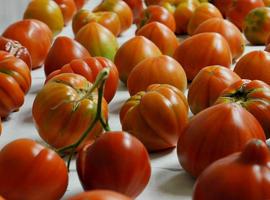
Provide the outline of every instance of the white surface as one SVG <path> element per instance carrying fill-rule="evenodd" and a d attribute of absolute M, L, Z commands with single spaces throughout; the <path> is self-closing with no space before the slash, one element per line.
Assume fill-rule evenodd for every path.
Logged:
<path fill-rule="evenodd" d="M 175 150 L 151 155 L 152 175 L 149 183 L 145 190 L 137 199 L 140 200 L 190 200 L 191 198 L 194 181 L 191 177 L 180 168 Z M 45 78 L 44 73 L 42 68 L 32 71 L 32 77 L 33 83 L 30 91 L 27 95 L 23 106 L 18 113 L 12 113 L 7 121 L 3 122 L 3 132 L 0 138 L 0 148 L 4 145 L 16 138 L 32 138 L 41 142 L 41 140 L 33 124 L 31 110 L 33 101 L 37 93 L 42 87 Z M 25 9 L 27 0 L 0 0 L 4 2 L 4 6 L 0 10 L 0 31 L 2 32 L 8 24 L 12 23 L 11 18 L 8 17 L 9 10 L 13 13 L 17 14 L 16 19 L 18 20 L 22 16 L 23 10 L 19 9 Z M 110 116 L 109 120 L 112 130 L 121 130 L 118 114 L 120 107 L 129 96 L 123 85 L 120 85 L 117 93 L 110 105 Z M 78 179 L 74 161 L 71 166 L 71 171 L 69 175 L 69 187 L 63 199 L 83 191 Z M 119 39 L 120 45 L 134 34 L 135 27 L 133 26 L 130 30 L 123 34 Z M 65 35 L 73 37 L 70 25 L 59 35 Z M 96 5 L 100 0 L 91 0 L 86 7 L 90 9 Z M 256 49 L 263 49 L 263 47 L 247 47 L 246 52 Z M 19 7 L 18 12 L 12 12 L 14 6 Z M 6 9 L 5 13 L 1 12 Z M 14 5 L 19 2 L 21 4 Z"/>

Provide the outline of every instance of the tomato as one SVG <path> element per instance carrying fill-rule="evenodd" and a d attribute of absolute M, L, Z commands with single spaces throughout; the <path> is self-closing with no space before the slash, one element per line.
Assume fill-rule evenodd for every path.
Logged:
<path fill-rule="evenodd" d="M 266 6 L 270 6 L 270 0 L 263 0 L 265 5 Z"/>
<path fill-rule="evenodd" d="M 187 29 L 189 35 L 193 35 L 197 27 L 202 23 L 207 20 L 211 18 L 221 18 L 222 20 L 222 15 L 218 9 L 212 4 L 208 3 L 202 3 L 196 8 L 192 16 L 189 21 Z"/>
<path fill-rule="evenodd" d="M 194 190 L 193 200 L 208 200 L 225 199 L 236 200 L 243 199 L 247 200 L 270 199 L 270 193 L 268 189 L 270 186 L 269 176 L 270 170 L 269 166 L 270 164 L 270 156 L 268 148 L 263 141 L 253 139 L 244 148 L 243 152 L 239 152 L 228 156 L 215 162 L 206 169 L 197 180 Z"/>
<path fill-rule="evenodd" d="M 25 47 L 27 48 L 31 56 L 32 62 L 32 68 L 34 69 L 39 67 L 43 64 L 48 52 L 51 45 L 52 39 L 52 33 L 46 24 L 37 20 L 22 20 L 10 25 L 3 33 L 2 35 L 7 38 L 9 38 L 15 40 L 19 42 Z"/>
<path fill-rule="evenodd" d="M 118 16 L 120 20 L 121 26 L 121 33 L 125 31 L 131 27 L 133 20 L 133 16 L 132 11 L 128 5 L 128 4 L 125 3 L 125 1 L 119 0 L 103 0 L 94 10 L 94 12 L 103 11 L 108 11 L 115 12 Z"/>
<path fill-rule="evenodd" d="M 44 70 L 47 77 L 52 71 L 59 69 L 64 65 L 67 64 L 73 60 L 74 59 L 82 59 L 90 57 L 90 55 L 87 50 L 81 44 L 74 40 L 70 38 L 64 36 L 61 36 L 57 37 L 52 46 L 46 58 L 44 66 Z"/>
<path fill-rule="evenodd" d="M 155 57 L 145 59 L 135 66 L 131 72 L 128 78 L 127 85 L 130 95 L 134 95 L 141 91 L 145 91 L 149 85 L 154 84 L 168 84 L 174 86 L 183 92 L 186 90 L 187 84 L 187 80 L 186 75 L 181 65 L 175 60 L 168 56 L 163 55 Z"/>
<path fill-rule="evenodd" d="M 117 50 L 118 50 L 118 43 L 116 37 L 106 28 L 99 24 L 95 22 L 90 22 L 79 30 L 79 31 L 76 35 L 75 39 L 85 47 L 92 56 L 100 56 L 105 57 L 111 60 L 113 60 Z"/>
<path fill-rule="evenodd" d="M 243 23 L 243 29 L 245 36 L 250 43 L 256 45 L 262 45 L 266 43 L 269 35 L 270 29 L 270 8 L 265 7 L 262 7 L 254 9 L 248 13 Z"/>
<path fill-rule="evenodd" d="M 213 0 L 213 4 L 218 8 L 224 17 L 226 17 L 228 10 L 232 5 L 233 4 L 233 0 Z"/>
<path fill-rule="evenodd" d="M 234 70 L 241 78 L 246 79 L 255 80 L 259 80 L 263 81 L 268 84 L 270 84 L 270 53 L 269 53 L 265 51 L 256 50 L 248 53 L 243 56 L 239 60 L 236 64 Z"/>
<path fill-rule="evenodd" d="M 193 114 L 199 113 L 201 111 L 213 105 L 221 94 L 223 90 L 235 82 L 242 79 L 238 75 L 231 70 L 221 66 L 215 65 L 213 66 L 209 66 L 202 69 L 200 71 L 196 76 L 192 82 L 189 88 L 188 95 L 188 102 L 191 110 Z"/>
<path fill-rule="evenodd" d="M 221 104 L 210 107 L 199 113 L 191 119 L 179 138 L 177 149 L 178 158 L 181 165 L 186 171 L 194 177 L 199 176 L 203 171 L 207 167 L 212 163 L 217 160 L 228 155 L 242 150 L 247 142 L 252 139 L 255 138 L 265 141 L 265 135 L 263 130 L 256 118 L 251 114 L 239 105 L 235 103 L 229 104 Z"/>
<path fill-rule="evenodd" d="M 136 34 L 137 35 L 143 36 L 147 38 L 153 42 L 159 48 L 163 55 L 164 54 L 170 56 L 172 56 L 174 53 L 179 44 L 178 40 L 174 33 L 166 26 L 158 22 L 152 22 L 148 24 L 147 24 L 140 29 Z"/>
<path fill-rule="evenodd" d="M 49 29 L 50 28 L 54 35 L 56 35 L 61 32 L 64 26 L 64 21 L 62 13 L 60 8 L 57 3 L 51 0 L 34 0 L 29 3 L 24 13 L 24 19 L 34 19 L 39 20 L 43 22 L 48 25 Z"/>
<path fill-rule="evenodd" d="M 86 199 L 95 200 L 130 200 L 132 199 L 128 197 L 119 193 L 108 190 L 94 190 L 92 191 L 84 192 L 70 198 L 67 200 L 88 200 Z"/>
<path fill-rule="evenodd" d="M 173 57 L 182 65 L 187 75 L 187 79 L 191 81 L 203 67 L 214 65 L 220 65 L 229 68 L 231 64 L 232 60 L 230 48 L 227 42 L 224 37 L 217 33 L 200 33 L 189 38 L 183 41 L 178 47 L 175 52 Z"/>
<path fill-rule="evenodd" d="M 232 22 L 241 30 L 243 30 L 243 23 L 246 16 L 249 12 L 255 8 L 262 7 L 264 6 L 264 4 L 263 0 L 234 0 L 230 7 L 228 8 L 227 13 L 227 18 Z"/>
<path fill-rule="evenodd" d="M 56 200 L 61 198 L 67 189 L 68 181 L 68 175 L 65 163 L 54 151 L 47 148 L 30 139 L 18 139 L 6 145 L 0 152 L 0 175 L 1 179 L 0 186 L 0 195 L 9 200 L 18 200 L 25 199 L 30 200 L 45 199 Z"/>
<path fill-rule="evenodd" d="M 13 56 L 13 55 L 3 51 L 0 51 L 0 89 L 1 87 L 0 96 L 0 116 L 6 118 L 11 112 L 16 111 L 21 107 L 24 102 L 24 96 L 28 91 L 31 85 L 31 77 L 29 68 L 25 62 L 20 59 Z"/>
<path fill-rule="evenodd" d="M 175 20 L 172 14 L 164 8 L 160 6 L 156 5 L 153 5 L 146 8 L 137 23 L 137 30 L 138 30 L 148 23 L 155 21 L 159 22 L 165 25 L 173 31 L 171 32 L 175 32 L 176 27 L 175 22 Z"/>
<path fill-rule="evenodd" d="M 74 73 L 79 74 L 83 76 L 89 81 L 93 83 L 95 81 L 98 74 L 103 68 L 108 67 L 110 68 L 110 72 L 109 76 L 106 81 L 104 91 L 104 96 L 105 100 L 109 103 L 111 101 L 115 94 L 118 86 L 118 82 L 119 78 L 118 71 L 114 63 L 107 59 L 102 57 L 88 57 L 90 58 L 80 59 L 76 59 L 65 65 L 60 69 L 53 72 L 48 76 L 46 82 L 55 76 L 62 73 Z"/>
<path fill-rule="evenodd" d="M 134 137 L 124 132 L 106 132 L 91 145 L 87 145 L 79 152 L 77 160 L 77 172 L 82 185 L 85 190 L 102 189 L 107 189 L 122 193 L 133 198 L 139 195 L 145 188 L 150 178 L 151 172 L 150 160 L 147 151 L 141 142 Z"/>
<path fill-rule="evenodd" d="M 136 36 L 127 41 L 120 47 L 115 56 L 114 62 L 118 70 L 120 79 L 122 82 L 126 84 L 129 75 L 131 71 L 138 63 L 146 58 L 153 57 L 161 55 L 161 53 L 159 49 L 156 45 L 146 38 L 142 36 Z"/>
<path fill-rule="evenodd" d="M 243 107 L 247 109 L 251 114 L 253 114 L 260 123 L 263 128 L 267 138 L 270 138 L 270 126 L 269 122 L 270 118 L 270 104 L 269 106 L 270 98 L 270 86 L 262 81 L 256 80 L 253 81 L 244 79 L 238 81 L 227 88 L 222 92 L 216 103 L 228 103 L 235 102 L 239 104 Z"/>
<path fill-rule="evenodd" d="M 88 0 L 72 0 L 75 2 L 77 9 L 78 10 L 80 10 Z"/>
<path fill-rule="evenodd" d="M 87 10 L 83 9 L 81 9 L 81 10 L 77 12 L 73 19 L 72 24 L 72 28 L 75 35 L 83 26 L 84 26 L 90 22 L 92 22 L 94 21 L 102 25 L 106 28 L 110 30 L 115 36 L 118 36 L 120 34 L 121 26 L 120 20 L 117 14 L 113 12 L 91 12 Z"/>
<path fill-rule="evenodd" d="M 36 97 L 33 104 L 32 111 L 33 119 L 40 136 L 49 144 L 55 148 L 59 148 L 67 146 L 76 142 L 87 128 L 94 118 L 96 114 L 97 100 L 97 92 L 95 91 L 90 94 L 88 93 L 91 88 L 92 84 L 89 82 L 82 76 L 70 73 L 65 73 L 56 76 L 49 81 L 41 90 Z M 89 134 L 86 140 L 77 148 L 80 149 L 83 145 L 89 141 L 91 141 L 102 133 L 102 129 L 100 123 L 97 123 L 94 128 Z M 107 102 L 103 99 L 102 104 L 102 115 L 106 121 L 107 120 L 108 114 Z"/>
<path fill-rule="evenodd" d="M 129 6 L 131 9 L 133 13 L 133 22 L 136 22 L 142 13 L 143 11 L 143 1 L 141 0 L 124 0 Z"/>
<path fill-rule="evenodd" d="M 245 48 L 245 40 L 242 34 L 236 26 L 230 22 L 229 21 L 218 18 L 211 18 L 200 24 L 193 34 L 196 34 L 206 32 L 215 32 L 220 34 L 225 38 L 229 45 L 232 54 L 232 58 L 235 60 L 240 57 L 243 53 Z"/>
<path fill-rule="evenodd" d="M 146 147 L 150 152 L 163 150 L 175 147 L 179 136 L 188 122 L 188 105 L 184 94 L 176 88 L 170 85 L 165 85 L 153 84 L 148 87 L 146 91 L 142 91 L 129 98 L 122 107 L 120 111 L 120 117 L 122 128 L 123 130 L 128 132 L 138 138 Z"/>
<path fill-rule="evenodd" d="M 59 6 L 61 10 L 63 17 L 65 26 L 66 25 L 67 25 L 72 18 L 74 14 L 75 14 L 77 9 L 74 0 L 54 0 Z"/>

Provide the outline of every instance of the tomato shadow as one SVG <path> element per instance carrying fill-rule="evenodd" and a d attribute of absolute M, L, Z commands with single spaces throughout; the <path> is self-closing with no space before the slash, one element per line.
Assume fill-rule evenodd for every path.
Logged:
<path fill-rule="evenodd" d="M 43 88 L 44 84 L 44 83 L 43 79 L 39 78 L 41 79 L 38 78 L 34 78 L 36 79 L 32 81 L 35 81 L 35 84 L 32 83 L 31 90 L 30 88 L 29 94 L 36 94 Z"/>
<path fill-rule="evenodd" d="M 173 152 L 175 148 L 170 148 L 165 150 L 154 152 L 150 152 L 150 156 L 151 160 L 160 159 L 160 158 L 172 153 L 173 153 Z"/>
<path fill-rule="evenodd" d="M 116 98 L 118 99 L 114 101 L 109 104 L 109 110 L 111 114 L 119 114 L 120 110 L 124 103 L 125 103 L 126 99 L 120 99 Z"/>

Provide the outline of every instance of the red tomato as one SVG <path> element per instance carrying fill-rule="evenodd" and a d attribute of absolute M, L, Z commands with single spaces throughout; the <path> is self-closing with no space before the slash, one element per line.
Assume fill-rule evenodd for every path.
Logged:
<path fill-rule="evenodd" d="M 255 138 L 265 141 L 265 135 L 263 130 L 256 118 L 251 114 L 239 105 L 235 103 L 229 104 L 221 104 L 210 107 L 199 113 L 192 118 L 180 136 L 177 147 L 178 158 L 183 168 L 194 177 L 199 176 L 203 171 L 207 167 L 212 163 L 217 160 L 228 155 L 242 150 L 247 142 L 252 139 Z"/>
<path fill-rule="evenodd" d="M 209 66 L 202 69 L 200 71 L 196 76 L 192 82 L 189 88 L 188 95 L 188 102 L 191 110 L 193 114 L 199 113 L 201 111 L 213 105 L 221 94 L 223 90 L 235 82 L 242 79 L 238 75 L 231 70 L 221 66 L 215 65 L 213 66 Z"/>
<path fill-rule="evenodd" d="M 227 12 L 230 7 L 232 6 L 233 2 L 233 0 L 213 0 L 213 4 L 218 8 L 224 17 L 226 17 Z"/>
<path fill-rule="evenodd" d="M 68 175 L 65 163 L 55 152 L 41 145 L 30 139 L 18 139 L 6 145 L 0 152 L 0 175 L 1 179 L 0 184 L 0 195 L 9 200 L 18 200 L 25 199 L 30 200 L 45 199 L 56 200 L 61 198 L 67 189 L 68 181 Z"/>
<path fill-rule="evenodd" d="M 171 56 L 174 54 L 175 50 L 179 44 L 178 40 L 174 33 L 166 26 L 158 22 L 152 22 L 148 24 L 147 24 L 144 26 L 138 31 L 137 31 L 136 35 L 140 35 L 145 37 L 152 41 L 159 48 L 163 55 L 164 54 L 170 56 Z"/>
<path fill-rule="evenodd" d="M 80 10 L 88 0 L 72 0 L 75 2 L 77 9 L 78 10 Z"/>
<path fill-rule="evenodd" d="M 77 9 L 74 0 L 54 0 L 59 6 L 63 15 L 64 20 L 64 24 L 67 25 L 71 20 L 73 16 L 76 12 Z"/>
<path fill-rule="evenodd" d="M 32 61 L 32 68 L 34 69 L 39 67 L 43 64 L 48 52 L 51 45 L 52 39 L 52 33 L 50 29 L 49 29 L 47 25 L 40 21 L 31 19 L 32 20 L 24 20 L 16 22 L 12 24 L 3 32 L 3 36 L 17 41 L 27 48 L 30 53 Z"/>
<path fill-rule="evenodd" d="M 227 42 L 224 37 L 217 33 L 200 33 L 189 38 L 185 40 L 179 45 L 174 54 L 174 58 L 182 65 L 187 75 L 187 79 L 191 81 L 203 67 L 214 65 L 220 65 L 229 68 L 231 64 L 232 60 L 230 48 Z"/>
<path fill-rule="evenodd" d="M 90 58 L 82 59 L 76 59 L 65 65 L 60 69 L 53 72 L 47 77 L 46 82 L 55 76 L 62 73 L 74 73 L 79 74 L 83 76 L 89 81 L 93 83 L 95 81 L 98 74 L 103 68 L 108 67 L 110 68 L 110 72 L 109 76 L 106 81 L 104 91 L 104 96 L 105 100 L 109 103 L 111 101 L 115 94 L 118 86 L 118 82 L 119 78 L 118 71 L 114 63 L 107 59 L 102 57 L 88 57 Z"/>
<path fill-rule="evenodd" d="M 88 94 L 92 84 L 81 75 L 69 73 L 65 73 L 56 76 L 49 81 L 41 90 L 37 95 L 34 101 L 32 109 L 32 113 L 35 124 L 40 136 L 49 144 L 54 147 L 57 148 L 65 147 L 74 143 L 75 143 L 86 130 L 94 119 L 96 114 L 97 100 L 98 95 L 96 90 L 92 94 Z M 86 143 L 99 136 L 103 131 L 100 123 L 97 123 L 84 141 L 78 148 L 79 149 Z M 108 109 L 106 101 L 102 99 L 102 114 L 105 122 L 108 117 Z"/>
<path fill-rule="evenodd" d="M 96 140 L 93 144 L 85 146 L 79 153 L 77 160 L 77 171 L 82 185 L 85 190 L 102 189 L 107 189 L 122 193 L 133 198 L 139 195 L 145 188 L 150 178 L 151 172 L 150 160 L 147 151 L 141 142 L 134 137 L 124 132 L 107 132 Z"/>
<path fill-rule="evenodd" d="M 49 51 L 45 61 L 44 68 L 45 73 L 47 77 L 51 72 L 61 68 L 64 65 L 69 63 L 70 62 L 74 59 L 82 59 L 90 57 L 90 55 L 87 50 L 81 44 L 74 40 L 70 38 L 63 36 L 59 36 L 61 37 L 57 37 Z"/>
<path fill-rule="evenodd" d="M 88 200 L 86 199 L 93 200 L 130 200 L 132 199 L 128 197 L 119 193 L 108 190 L 94 190 L 92 191 L 84 192 L 70 198 L 67 200 Z"/>
<path fill-rule="evenodd" d="M 133 13 L 133 22 L 137 22 L 135 21 L 138 20 L 143 11 L 143 0 L 124 0 L 129 6 L 131 9 Z"/>
<path fill-rule="evenodd" d="M 142 91 L 131 97 L 125 102 L 120 111 L 120 118 L 123 130 L 129 132 L 140 140 L 146 147 L 150 151 L 158 151 L 176 147 L 179 136 L 188 122 L 188 105 L 184 94 L 176 88 L 170 85 L 162 84 L 164 85 L 154 84 L 148 87 L 146 91 Z"/>
<path fill-rule="evenodd" d="M 120 47 L 115 56 L 114 62 L 118 70 L 120 78 L 121 81 L 126 84 L 129 75 L 131 71 L 138 63 L 146 58 L 153 57 L 161 55 L 161 53 L 159 49 L 156 45 L 146 38 L 142 36 L 136 36 L 127 41 Z"/>
<path fill-rule="evenodd" d="M 242 34 L 236 26 L 230 22 L 229 21 L 218 18 L 211 18 L 200 24 L 193 34 L 196 34 L 206 32 L 215 32 L 220 34 L 225 38 L 229 45 L 232 54 L 232 58 L 235 60 L 240 57 L 243 53 L 245 48 L 245 40 Z"/>
<path fill-rule="evenodd" d="M 265 51 L 261 51 L 257 50 L 259 51 L 253 51 L 246 54 L 242 57 L 239 60 L 236 64 L 234 70 L 241 78 L 245 79 L 256 80 L 260 80 L 265 82 L 270 85 L 270 53 L 269 53 Z"/>

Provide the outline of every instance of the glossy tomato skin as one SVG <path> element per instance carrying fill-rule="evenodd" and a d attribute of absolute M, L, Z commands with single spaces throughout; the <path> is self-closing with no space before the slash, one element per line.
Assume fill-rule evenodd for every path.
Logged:
<path fill-rule="evenodd" d="M 90 55 L 87 50 L 81 44 L 74 40 L 68 37 L 64 36 L 61 36 L 57 37 L 49 51 L 45 61 L 44 66 L 45 75 L 47 76 L 52 72 L 56 70 L 61 68 L 63 65 L 67 64 L 73 60 L 74 59 L 82 59 L 90 57 Z"/>
<path fill-rule="evenodd" d="M 64 26 L 64 19 L 60 8 L 56 2 L 51 0 L 34 0 L 29 3 L 24 13 L 24 19 L 34 19 L 39 20 L 43 22 L 48 25 L 49 29 L 50 28 L 54 35 L 56 35 L 61 32 Z"/>
<path fill-rule="evenodd" d="M 125 1 L 119 0 L 103 0 L 94 10 L 94 12 L 104 11 L 108 11 L 115 12 L 118 16 L 120 20 L 121 26 L 121 33 L 127 30 L 132 25 L 133 21 L 133 15 L 132 11 L 128 5 Z"/>
<path fill-rule="evenodd" d="M 115 94 L 118 86 L 118 82 L 119 78 L 118 71 L 116 67 L 113 62 L 103 57 L 88 57 L 90 58 L 82 59 L 76 59 L 65 65 L 60 69 L 53 72 L 47 77 L 46 82 L 55 76 L 62 73 L 74 73 L 79 74 L 83 76 L 89 81 L 92 83 L 95 81 L 98 74 L 102 69 L 106 67 L 110 68 L 110 72 L 105 84 L 104 91 L 104 97 L 108 104 L 111 101 Z"/>
<path fill-rule="evenodd" d="M 137 31 L 136 35 L 140 35 L 145 37 L 152 41 L 160 50 L 164 55 L 172 56 L 174 53 L 179 44 L 179 42 L 177 38 L 173 32 L 166 26 L 161 23 L 157 22 L 152 22 L 148 24 L 147 24 Z"/>
<path fill-rule="evenodd" d="M 65 26 L 66 25 L 71 21 L 71 20 L 73 16 L 76 12 L 77 9 L 74 0 L 54 0 L 59 6 L 61 10 L 63 17 Z"/>
<path fill-rule="evenodd" d="M 142 91 L 133 96 L 125 102 L 120 111 L 120 117 L 122 129 L 130 133 L 139 139 L 146 147 L 151 152 L 158 151 L 176 147 L 179 136 L 188 122 L 188 105 L 184 94 L 176 88 L 170 85 L 162 84 L 164 85 L 154 84 L 148 87 L 146 91 Z"/>
<path fill-rule="evenodd" d="M 122 194 L 108 190 L 94 190 L 92 191 L 84 192 L 74 196 L 68 199 L 69 200 L 84 200 L 88 199 L 93 200 L 132 200 L 132 199 Z"/>
<path fill-rule="evenodd" d="M 230 155 L 215 162 L 206 169 L 196 181 L 194 189 L 193 200 L 214 200 L 218 199 L 223 200 L 224 199 L 236 200 L 243 199 L 247 200 L 270 199 L 270 193 L 268 189 L 270 186 L 269 176 L 270 172 L 270 157 L 267 145 L 262 141 L 253 139 L 244 148 L 243 152 L 241 154 L 240 152 Z"/>
<path fill-rule="evenodd" d="M 200 24 L 197 28 L 194 33 L 195 34 L 206 32 L 215 32 L 220 34 L 225 38 L 229 45 L 232 54 L 232 58 L 235 60 L 241 56 L 244 52 L 245 46 L 245 39 L 242 34 L 236 26 L 230 22 L 226 20 L 219 18 L 211 18 Z"/>
<path fill-rule="evenodd" d="M 136 36 L 127 41 L 120 47 L 115 56 L 114 62 L 118 70 L 120 79 L 122 82 L 126 84 L 129 75 L 131 71 L 138 63 L 146 58 L 159 56 L 161 53 L 158 47 L 152 42 L 146 38 L 142 36 Z"/>
<path fill-rule="evenodd" d="M 263 128 L 267 138 L 270 138 L 270 126 L 269 122 L 270 118 L 270 104 L 269 106 L 270 98 L 270 86 L 262 81 L 256 80 L 250 81 L 252 80 L 243 79 L 236 82 L 224 90 L 221 94 L 216 103 L 227 103 L 236 102 L 249 111 L 260 123 Z"/>
<path fill-rule="evenodd" d="M 25 199 L 29 200 L 46 199 L 57 200 L 61 198 L 67 189 L 68 181 L 68 175 L 65 163 L 54 151 L 44 147 L 31 139 L 18 139 L 6 145 L 0 152 L 0 175 L 1 179 L 0 186 L 0 195 L 9 200 L 18 200 Z"/>
<path fill-rule="evenodd" d="M 143 1 L 141 0 L 124 0 L 129 6 L 131 9 L 133 13 L 133 22 L 136 22 L 142 13 L 143 11 Z"/>
<path fill-rule="evenodd" d="M 241 30 L 243 30 L 243 23 L 245 18 L 250 11 L 256 8 L 265 6 L 263 0 L 234 0 L 233 2 L 227 11 L 227 18 L 232 22 Z"/>
<path fill-rule="evenodd" d="M 212 66 L 209 66 L 202 69 L 197 75 L 192 82 L 189 88 L 188 95 L 188 102 L 191 110 L 194 115 L 205 109 L 213 105 L 221 94 L 223 90 L 235 82 L 242 79 L 238 75 L 231 70 L 221 66 L 216 65 Z"/>
<path fill-rule="evenodd" d="M 130 95 L 134 95 L 141 91 L 145 91 L 149 85 L 154 84 L 168 84 L 174 86 L 184 93 L 187 87 L 187 80 L 186 75 L 181 65 L 175 60 L 168 56 L 162 55 L 155 57 L 151 58 L 147 58 L 142 61 L 134 67 L 130 74 L 128 78 L 127 85 Z"/>
<path fill-rule="evenodd" d="M 86 80 L 83 76 L 77 74 L 65 73 L 54 77 L 47 83 L 37 95 L 34 101 L 32 109 L 32 113 L 35 124 L 40 136 L 49 144 L 55 148 L 59 148 L 67 146 L 76 142 L 88 127 L 93 120 L 96 114 L 97 102 L 97 91 L 85 96 L 90 89 L 92 84 Z M 79 149 L 86 143 L 99 136 L 103 131 L 100 123 L 97 123 L 84 141 L 78 148 Z M 102 99 L 102 115 L 106 121 L 108 117 L 108 110 L 106 101 Z"/>
<path fill-rule="evenodd" d="M 198 177 L 208 165 L 219 159 L 235 152 L 241 151 L 249 140 L 256 138 L 265 141 L 265 134 L 259 123 L 253 115 L 239 105 L 234 103 L 229 104 L 221 104 L 210 107 L 199 113 L 192 118 L 180 136 L 177 147 L 178 158 L 181 165 L 186 171 L 194 177 Z"/>
<path fill-rule="evenodd" d="M 173 57 L 182 65 L 186 73 L 188 81 L 191 81 L 203 67 L 214 65 L 220 65 L 229 68 L 232 62 L 232 59 L 229 45 L 228 44 L 224 37 L 217 33 L 200 33 L 189 38 L 183 41 L 178 47 L 175 52 Z"/>
<path fill-rule="evenodd" d="M 94 21 L 102 25 L 108 29 L 116 36 L 118 36 L 120 33 L 121 29 L 121 25 L 120 20 L 117 14 L 113 12 L 106 11 L 100 12 L 91 12 L 85 9 L 81 9 L 81 10 L 77 12 L 73 19 L 72 24 L 73 33 L 75 34 L 84 26 L 90 22 Z"/>
<path fill-rule="evenodd" d="M 234 70 L 241 78 L 246 79 L 255 80 L 259 80 L 263 81 L 268 84 L 270 84 L 270 53 L 265 51 L 256 50 L 248 53 L 243 56 L 239 60 L 236 64 Z"/>
<path fill-rule="evenodd" d="M 151 168 L 148 153 L 142 143 L 134 137 L 124 132 L 107 132 L 97 139 L 93 144 L 85 146 L 79 153 L 77 159 L 77 172 L 82 185 L 85 190 L 104 189 L 112 190 L 134 198 L 142 192 L 148 183 L 151 173 Z"/>
<path fill-rule="evenodd" d="M 79 31 L 76 35 L 75 39 L 85 47 L 92 56 L 100 56 L 105 57 L 111 60 L 113 60 L 117 50 L 118 50 L 118 43 L 116 38 L 111 31 L 99 24 L 95 22 L 90 22 L 79 30 Z"/>
<path fill-rule="evenodd" d="M 0 36 L 0 50 L 3 51 L 9 52 L 9 53 L 22 60 L 27 64 L 30 70 L 32 69 L 32 61 L 31 56 L 29 52 L 26 47 L 23 46 L 17 41 Z"/>
<path fill-rule="evenodd" d="M 228 9 L 232 6 L 233 2 L 233 0 L 213 0 L 213 4 L 218 8 L 224 17 L 226 17 Z"/>
<path fill-rule="evenodd" d="M 15 40 L 19 42 L 25 47 L 27 48 L 31 56 L 32 62 L 32 68 L 34 69 L 39 67 L 43 64 L 48 52 L 51 45 L 52 39 L 52 33 L 48 26 L 42 22 L 37 20 L 29 19 L 28 20 L 24 20 L 16 22 L 12 24 L 4 31 L 2 35 L 7 38 Z"/>

